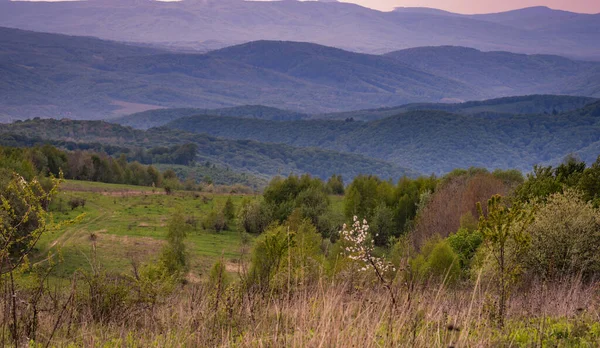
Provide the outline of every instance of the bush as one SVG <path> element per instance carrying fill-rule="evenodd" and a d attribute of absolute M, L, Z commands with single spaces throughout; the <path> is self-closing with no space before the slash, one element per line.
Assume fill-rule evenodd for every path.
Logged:
<path fill-rule="evenodd" d="M 471 262 L 477 251 L 483 241 L 483 237 L 479 231 L 473 230 L 469 230 L 465 228 L 461 228 L 454 234 L 450 235 L 447 239 L 448 243 L 459 258 L 461 270 L 462 269 L 466 271 L 470 268 Z"/>
<path fill-rule="evenodd" d="M 179 213 L 172 216 L 168 223 L 167 244 L 163 249 L 160 261 L 162 266 L 168 275 L 172 275 L 177 278 L 182 278 L 188 270 L 187 254 L 184 243 L 189 227 L 185 222 L 184 216 Z"/>
<path fill-rule="evenodd" d="M 258 237 L 255 242 L 251 258 L 252 261 L 248 277 L 246 281 L 246 286 L 251 287 L 256 287 L 260 289 L 267 289 L 271 286 L 271 281 L 275 275 L 293 241 L 289 235 L 288 229 L 282 226 L 274 226 Z"/>
<path fill-rule="evenodd" d="M 222 211 L 224 216 L 227 221 L 232 221 L 235 217 L 235 207 L 232 200 L 229 196 L 224 206 Z"/>
<path fill-rule="evenodd" d="M 218 209 L 214 209 L 206 215 L 202 223 L 203 229 L 208 230 L 212 230 L 216 232 L 220 232 L 228 228 L 228 224 L 224 214 L 222 210 Z"/>
<path fill-rule="evenodd" d="M 411 269 L 416 280 L 426 281 L 430 279 L 435 281 L 442 282 L 449 284 L 453 283 L 457 281 L 461 273 L 459 256 L 455 253 L 447 240 L 434 239 L 427 242 L 423 247 L 421 253 L 410 262 Z"/>
<path fill-rule="evenodd" d="M 263 201 L 255 200 L 247 200 L 242 202 L 239 214 L 239 221 L 242 229 L 247 233 L 258 234 L 263 232 L 268 227 L 272 220 L 272 214 L 268 206 Z"/>
<path fill-rule="evenodd" d="M 85 208 L 86 200 L 82 198 L 73 198 L 69 200 L 69 205 L 71 209 L 72 210 L 73 210 L 79 207 Z"/>
<path fill-rule="evenodd" d="M 371 221 L 371 227 L 370 231 L 374 239 L 375 245 L 380 246 L 388 246 L 390 239 L 394 234 L 396 227 L 394 224 L 394 215 L 392 210 L 384 204 L 380 204 L 375 210 Z"/>
<path fill-rule="evenodd" d="M 563 194 L 552 194 L 545 205 L 539 209 L 532 224 L 528 230 L 530 237 L 530 246 L 524 260 L 527 269 L 530 274 L 545 279 L 554 279 L 581 273 L 585 276 L 597 275 L 600 271 L 600 254 L 597 249 L 600 244 L 600 212 L 584 200 L 581 193 L 567 189 Z"/>

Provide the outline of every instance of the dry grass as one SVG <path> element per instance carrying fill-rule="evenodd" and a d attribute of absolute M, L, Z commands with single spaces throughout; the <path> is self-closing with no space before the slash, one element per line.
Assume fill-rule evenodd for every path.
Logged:
<path fill-rule="evenodd" d="M 391 305 L 388 294 L 377 286 L 368 286 L 362 289 L 346 284 L 336 285 L 323 282 L 289 293 L 249 293 L 231 288 L 218 293 L 205 284 L 191 283 L 177 290 L 162 303 L 151 306 L 131 306 L 124 316 L 103 324 L 93 321 L 85 306 L 74 307 L 68 316 L 64 316 L 51 344 L 57 346 L 65 346 L 70 343 L 80 346 L 195 347 L 215 346 L 228 347 L 468 347 L 539 346 L 540 342 L 554 346 L 555 326 L 559 324 L 573 331 L 585 323 L 582 333 L 588 341 L 558 341 L 557 346 L 570 346 L 574 342 L 590 342 L 579 346 L 599 346 L 600 337 L 594 336 L 594 324 L 600 320 L 599 289 L 597 285 L 584 285 L 576 280 L 552 285 L 532 285 L 525 291 L 516 291 L 510 299 L 505 328 L 498 327 L 494 318 L 493 301 L 489 289 L 482 285 L 457 289 L 427 286 L 414 287 L 410 290 L 404 287 L 396 288 L 399 303 L 396 309 Z M 37 341 L 43 344 L 57 321 L 57 312 L 43 312 L 40 317 Z"/>

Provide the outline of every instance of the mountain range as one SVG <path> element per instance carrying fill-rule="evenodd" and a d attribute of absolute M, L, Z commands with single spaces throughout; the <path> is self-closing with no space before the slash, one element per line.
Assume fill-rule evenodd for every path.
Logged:
<path fill-rule="evenodd" d="M 463 15 L 430 9 L 400 8 L 390 12 L 382 12 L 352 4 L 339 2 L 303 1 L 186 0 L 174 2 L 129 0 L 102 0 L 47 2 L 14 1 L 2 0 L 0 4 L 0 26 L 47 32 L 91 36 L 126 42 L 151 43 L 156 46 L 185 49 L 209 50 L 256 40 L 275 40 L 311 42 L 365 53 L 383 53 L 412 47 L 450 45 L 471 47 L 487 51 L 506 51 L 531 54 L 567 54 L 571 57 L 600 60 L 600 44 L 597 39 L 600 32 L 600 14 L 582 14 L 553 10 L 546 7 L 536 7 L 494 14 L 476 15 Z"/>
<path fill-rule="evenodd" d="M 581 108 L 557 114 L 519 115 L 504 115 L 500 117 L 481 117 L 477 114 L 459 114 L 436 110 L 419 110 L 409 111 L 375 121 L 329 120 L 276 121 L 204 115 L 184 117 L 168 123 L 165 127 L 230 139 L 249 139 L 263 142 L 284 144 L 303 147 L 315 147 L 342 152 L 358 154 L 387 161 L 397 166 L 411 168 L 422 173 L 446 173 L 457 167 L 513 168 L 528 171 L 536 164 L 558 164 L 569 154 L 576 154 L 589 163 L 594 162 L 600 151 L 600 101 L 595 101 Z"/>
<path fill-rule="evenodd" d="M 110 122 L 141 129 L 146 129 L 162 126 L 177 119 L 191 116 L 204 115 L 245 118 L 276 121 L 313 120 L 344 120 L 371 121 L 386 118 L 410 111 L 425 110 L 437 110 L 460 114 L 471 115 L 483 118 L 491 118 L 510 117 L 514 115 L 531 114 L 556 114 L 579 109 L 598 100 L 588 97 L 545 95 L 529 95 L 459 103 L 419 103 L 409 104 L 393 107 L 320 114 L 308 114 L 258 105 L 248 105 L 235 107 L 214 109 L 184 108 L 170 108 L 149 110 L 111 119 Z"/>
<path fill-rule="evenodd" d="M 250 173 L 260 178 L 267 179 L 280 174 L 287 175 L 292 173 L 301 174 L 307 173 L 325 180 L 334 174 L 341 174 L 348 180 L 360 174 L 372 174 L 396 180 L 403 176 L 416 176 L 418 172 L 396 166 L 384 161 L 365 157 L 361 155 L 344 153 L 311 147 L 295 147 L 287 145 L 263 143 L 249 140 L 237 140 L 221 139 L 205 135 L 167 128 L 155 128 L 145 131 L 101 121 L 36 119 L 32 120 L 19 121 L 0 127 L 0 145 L 21 146 L 41 145 L 47 143 L 58 144 L 62 142 L 78 143 L 83 145 L 96 144 L 129 148 L 133 151 L 140 148 L 148 149 L 192 143 L 198 146 L 197 162 L 201 164 L 208 162 L 241 173 Z"/>
<path fill-rule="evenodd" d="M 408 103 L 473 100 L 523 94 L 546 93 L 600 97 L 600 63 L 573 60 L 556 56 L 518 54 L 503 52 L 485 53 L 468 48 L 442 47 L 413 49 L 378 55 L 356 53 L 310 43 L 273 41 L 260 41 L 229 47 L 204 54 L 176 53 L 154 48 L 135 46 L 92 38 L 33 32 L 0 27 L 0 121 L 38 117 L 85 119 L 99 119 L 112 118 L 135 112 L 167 107 L 218 108 L 257 104 L 305 113 L 323 113 L 395 106 Z"/>

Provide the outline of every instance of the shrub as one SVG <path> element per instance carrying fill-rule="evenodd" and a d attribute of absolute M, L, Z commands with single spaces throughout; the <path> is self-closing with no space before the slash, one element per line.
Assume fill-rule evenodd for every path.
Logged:
<path fill-rule="evenodd" d="M 449 284 L 456 282 L 459 278 L 461 272 L 460 267 L 460 261 L 458 256 L 453 250 L 448 241 L 436 238 L 427 242 L 423 247 L 420 254 L 410 261 L 410 265 L 414 279 L 422 281 L 432 280 Z"/>
<path fill-rule="evenodd" d="M 86 203 L 86 200 L 82 198 L 73 198 L 69 200 L 69 205 L 72 211 L 73 210 L 77 208 L 80 207 L 84 208 Z"/>
<path fill-rule="evenodd" d="M 216 232 L 220 232 L 228 228 L 228 224 L 224 214 L 222 210 L 218 209 L 214 209 L 206 215 L 202 223 L 203 229 L 208 230 L 212 230 Z"/>
<path fill-rule="evenodd" d="M 473 230 L 469 230 L 465 228 L 461 228 L 454 234 L 450 235 L 447 239 L 449 244 L 458 257 L 460 262 L 460 267 L 464 270 L 469 270 L 472 260 L 483 241 L 483 237 L 479 231 Z"/>
<path fill-rule="evenodd" d="M 270 228 L 261 235 L 255 242 L 251 258 L 252 262 L 246 282 L 246 286 L 251 287 L 256 287 L 260 289 L 267 289 L 271 286 L 271 281 L 275 275 L 281 264 L 287 251 L 290 247 L 293 240 L 287 228 L 278 225 Z"/>
<path fill-rule="evenodd" d="M 223 208 L 223 214 L 226 220 L 228 221 L 232 221 L 235 217 L 235 207 L 232 200 L 229 196 Z"/>
<path fill-rule="evenodd" d="M 184 216 L 179 213 L 175 213 L 168 222 L 167 244 L 163 249 L 160 261 L 167 274 L 172 275 L 179 278 L 183 277 L 188 268 L 187 255 L 184 243 L 189 227 L 185 222 Z"/>
<path fill-rule="evenodd" d="M 246 232 L 256 234 L 262 233 L 272 221 L 272 214 L 268 206 L 263 201 L 255 200 L 245 200 L 242 204 L 238 215 L 241 227 Z"/>
<path fill-rule="evenodd" d="M 528 271 L 533 275 L 546 279 L 554 279 L 581 273 L 586 276 L 600 273 L 600 255 L 597 250 L 600 243 L 600 213 L 589 203 L 585 202 L 580 192 L 569 190 L 562 194 L 550 195 L 546 204 L 540 208 L 528 230 L 531 239 L 530 246 L 524 260 Z"/>

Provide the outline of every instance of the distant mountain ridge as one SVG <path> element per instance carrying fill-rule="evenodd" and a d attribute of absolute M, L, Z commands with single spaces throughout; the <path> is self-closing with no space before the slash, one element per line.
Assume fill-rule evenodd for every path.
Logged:
<path fill-rule="evenodd" d="M 250 139 L 262 142 L 280 143 L 304 147 L 317 147 L 338 151 L 354 153 L 387 161 L 399 166 L 409 167 L 423 173 L 445 173 L 457 167 L 515 168 L 529 171 L 534 164 L 557 163 L 570 153 L 580 154 L 587 163 L 592 163 L 600 153 L 593 153 L 600 147 L 600 101 L 595 101 L 579 109 L 557 114 L 525 115 L 510 115 L 498 118 L 487 118 L 466 114 L 455 114 L 439 110 L 421 110 L 409 111 L 371 122 L 331 120 L 285 121 L 281 122 L 202 115 L 181 118 L 169 123 L 167 127 L 231 139 Z"/>
<path fill-rule="evenodd" d="M 405 168 L 401 168 L 381 160 L 370 159 L 360 155 L 343 153 L 315 148 L 301 148 L 278 144 L 269 144 L 246 140 L 230 140 L 165 128 L 155 128 L 144 131 L 102 121 L 36 119 L 34 120 L 20 121 L 0 127 L 0 143 L 9 143 L 14 136 L 52 140 L 61 140 L 74 142 L 93 143 L 131 147 L 151 148 L 159 146 L 169 146 L 177 144 L 193 143 L 198 146 L 198 156 L 196 160 L 200 163 L 209 162 L 241 172 L 245 172 L 267 179 L 280 174 L 285 175 L 293 173 L 298 174 L 308 173 L 326 180 L 333 174 L 341 174 L 348 180 L 360 174 L 373 174 L 396 180 L 405 175 L 416 176 L 418 172 Z"/>
<path fill-rule="evenodd" d="M 538 7 L 487 15 L 463 15 L 431 9 L 402 9 L 390 12 L 382 12 L 344 2 L 300 1 L 199 1 L 186 0 L 175 2 L 147 1 L 79 1 L 55 2 L 0 1 L 0 24 L 7 27 L 75 35 L 90 35 L 102 38 L 127 42 L 154 43 L 162 46 L 204 50 L 208 47 L 228 46 L 262 39 L 311 42 L 360 52 L 381 53 L 412 47 L 450 45 L 472 47 L 487 51 L 496 50 L 533 54 L 554 54 L 580 58 L 600 60 L 600 44 L 597 39 L 600 28 L 599 15 L 578 14 Z"/>
<path fill-rule="evenodd" d="M 179 118 L 202 115 L 234 117 L 276 121 L 313 120 L 345 120 L 350 119 L 364 121 L 371 121 L 390 117 L 407 111 L 426 110 L 437 110 L 489 118 L 500 117 L 510 117 L 516 114 L 556 114 L 579 109 L 598 100 L 597 98 L 569 96 L 542 95 L 509 97 L 480 101 L 474 101 L 462 103 L 415 103 L 392 107 L 323 114 L 308 114 L 257 105 L 252 105 L 218 109 L 174 108 L 151 110 L 132 114 L 109 120 L 111 122 L 140 129 L 145 129 L 162 126 Z"/>
<path fill-rule="evenodd" d="M 308 43 L 271 41 L 257 41 L 203 54 L 170 53 L 159 49 L 132 46 L 90 38 L 38 33 L 0 27 L 0 121 L 37 117 L 84 119 L 105 119 L 135 112 L 168 107 L 213 109 L 251 104 L 258 104 L 301 113 L 323 113 L 395 106 L 408 103 L 450 100 L 475 100 L 521 94 L 542 93 L 581 95 L 591 97 L 600 97 L 599 79 L 600 63 L 575 61 L 555 56 L 531 56 L 500 52 L 489 53 L 493 58 L 494 66 L 483 64 L 464 64 L 467 60 L 445 47 L 416 49 L 384 55 L 361 54 Z M 434 52 L 451 52 L 443 59 Z M 522 73 L 516 74 L 519 65 L 523 65 Z M 473 52 L 469 49 L 457 49 L 458 52 Z M 476 56 L 489 54 L 475 51 Z"/>

